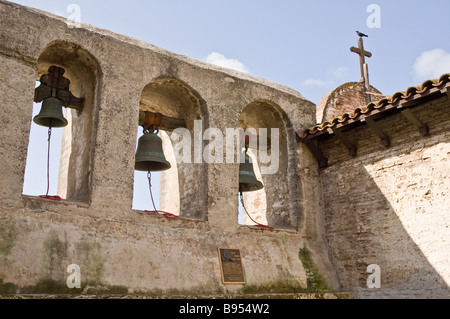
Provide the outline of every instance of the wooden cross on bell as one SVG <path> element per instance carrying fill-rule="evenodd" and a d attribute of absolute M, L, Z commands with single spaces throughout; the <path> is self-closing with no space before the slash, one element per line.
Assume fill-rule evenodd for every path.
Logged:
<path fill-rule="evenodd" d="M 40 80 L 41 84 L 35 91 L 35 95 L 34 102 L 39 103 L 43 101 L 40 113 L 32 120 L 40 126 L 57 128 L 67 126 L 68 122 L 64 117 L 62 110 L 63 106 L 76 109 L 81 112 L 85 100 L 76 97 L 69 91 L 70 81 L 64 77 L 65 70 L 59 67 L 51 66 L 48 71 L 48 74 L 43 75 Z"/>

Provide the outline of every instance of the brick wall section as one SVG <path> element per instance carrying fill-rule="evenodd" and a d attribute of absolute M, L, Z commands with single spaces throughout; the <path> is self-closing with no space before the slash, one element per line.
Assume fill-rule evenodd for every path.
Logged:
<path fill-rule="evenodd" d="M 365 298 L 376 297 L 449 297 L 450 271 L 450 214 L 450 177 L 450 102 L 446 97 L 413 109 L 414 114 L 421 120 L 429 125 L 430 134 L 427 138 L 420 135 L 417 128 L 408 122 L 400 113 L 381 120 L 378 124 L 391 139 L 391 148 L 385 148 L 366 125 L 345 133 L 350 140 L 357 143 L 358 155 L 355 159 L 351 157 L 342 143 L 335 137 L 321 142 L 321 148 L 329 159 L 329 167 L 321 171 L 326 239 L 329 245 L 330 254 L 343 290 L 352 290 L 356 296 Z M 371 264 L 378 264 L 381 268 L 381 289 L 367 289 L 367 266 Z"/>
<path fill-rule="evenodd" d="M 350 82 L 342 85 L 332 91 L 325 96 L 318 105 L 317 114 L 317 123 L 322 123 L 326 121 L 330 121 L 347 113 L 351 114 L 358 107 L 362 107 L 367 105 L 364 86 L 360 83 L 356 82 Z M 378 90 L 372 87 L 371 88 L 371 92 L 381 94 Z M 383 97 L 375 96 L 373 100 L 378 100 Z"/>

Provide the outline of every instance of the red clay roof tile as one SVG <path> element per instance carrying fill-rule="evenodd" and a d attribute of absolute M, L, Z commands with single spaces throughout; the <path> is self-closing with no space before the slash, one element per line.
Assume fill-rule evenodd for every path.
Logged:
<path fill-rule="evenodd" d="M 379 111 L 383 112 L 387 109 L 391 109 L 397 106 L 401 101 L 419 99 L 429 92 L 432 88 L 443 88 L 450 85 L 450 73 L 442 75 L 439 79 L 425 81 L 422 85 L 409 87 L 406 91 L 394 93 L 390 98 L 385 98 L 369 104 L 364 107 L 355 109 L 352 114 L 345 114 L 330 121 L 328 121 L 318 124 L 313 127 L 303 130 L 298 131 L 297 135 L 300 140 L 316 136 L 328 131 L 328 129 L 336 127 L 339 124 L 346 125 L 355 122 L 350 120 L 362 119 L 362 118 L 370 116 L 375 111 Z"/>

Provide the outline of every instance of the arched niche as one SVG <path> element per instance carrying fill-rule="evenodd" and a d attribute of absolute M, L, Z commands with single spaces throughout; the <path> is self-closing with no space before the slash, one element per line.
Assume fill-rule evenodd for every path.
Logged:
<path fill-rule="evenodd" d="M 277 104 L 267 100 L 257 100 L 248 104 L 243 110 L 240 116 L 240 127 L 245 131 L 255 131 L 260 142 L 260 136 L 264 136 L 262 129 L 266 129 L 268 140 L 258 144 L 256 149 L 250 149 L 251 156 L 254 161 L 255 173 L 260 174 L 264 189 L 260 191 L 245 193 L 244 200 L 250 213 L 253 208 L 260 215 L 255 217 L 262 221 L 266 221 L 269 226 L 280 229 L 293 229 L 297 227 L 298 214 L 297 209 L 295 167 L 295 140 L 289 136 L 294 136 L 292 126 L 284 111 Z"/>
<path fill-rule="evenodd" d="M 268 225 L 267 216 L 267 198 L 266 189 L 264 188 L 257 191 L 252 192 L 248 192 L 243 194 L 244 198 L 245 210 L 242 206 L 243 225 L 255 225 L 255 222 L 262 225 Z M 257 155 L 257 150 L 253 149 L 249 149 L 248 154 L 252 161 L 255 175 L 258 181 L 265 181 L 261 173 L 260 165 L 258 164 Z"/>
<path fill-rule="evenodd" d="M 166 158 L 172 165 L 172 169 L 162 172 L 160 176 L 160 209 L 187 219 L 205 220 L 207 209 L 207 164 L 194 160 L 195 151 L 193 147 L 198 146 L 194 141 L 195 131 L 200 129 L 201 137 L 208 126 L 208 114 L 205 102 L 196 91 L 187 84 L 179 79 L 168 77 L 155 79 L 144 87 L 141 95 L 139 108 L 140 112 L 140 119 L 145 111 L 162 114 L 164 119 L 160 129 Z M 188 161 L 181 161 L 181 155 L 174 152 L 174 147 L 183 140 L 177 132 L 180 128 L 190 136 L 184 142 L 190 141 L 190 155 Z M 204 141 L 200 141 L 202 151 Z"/>
<path fill-rule="evenodd" d="M 69 123 L 62 131 L 61 152 L 58 179 L 58 195 L 67 200 L 77 202 L 89 203 L 91 192 L 91 180 L 93 149 L 95 141 L 95 131 L 98 109 L 97 101 L 98 91 L 98 84 L 101 74 L 99 63 L 93 55 L 79 45 L 74 43 L 58 40 L 47 45 L 38 58 L 36 81 L 40 79 L 42 75 L 47 74 L 51 65 L 65 69 L 64 77 L 70 81 L 70 90 L 75 96 L 84 100 L 83 107 L 81 111 L 70 108 L 64 108 L 65 116 Z"/>

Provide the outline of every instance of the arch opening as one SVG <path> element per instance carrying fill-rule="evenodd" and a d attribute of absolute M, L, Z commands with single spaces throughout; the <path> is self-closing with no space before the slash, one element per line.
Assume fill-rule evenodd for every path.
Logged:
<path fill-rule="evenodd" d="M 264 189 L 259 191 L 244 193 L 244 199 L 247 209 L 254 220 L 261 224 L 280 229 L 291 229 L 296 227 L 297 217 L 294 188 L 295 182 L 295 170 L 292 166 L 290 142 L 288 135 L 290 128 L 289 120 L 280 107 L 271 101 L 263 100 L 257 100 L 247 105 L 243 110 L 240 117 L 240 127 L 245 131 L 256 131 L 258 142 L 257 148 L 250 149 L 249 154 L 253 160 L 254 170 L 257 177 L 264 185 Z M 240 208 L 240 222 L 246 225 L 255 225 L 251 219 L 247 218 Z"/>
<path fill-rule="evenodd" d="M 63 41 L 54 41 L 44 49 L 38 60 L 36 79 L 37 86 L 42 75 L 47 74 L 51 66 L 63 68 L 65 72 L 63 76 L 70 81 L 69 89 L 73 95 L 83 99 L 83 107 L 81 112 L 71 108 L 63 108 L 68 125 L 63 129 L 52 129 L 50 181 L 52 195 L 57 195 L 68 201 L 89 203 L 91 194 L 91 176 L 93 157 L 93 147 L 95 139 L 95 125 L 98 109 L 96 101 L 99 77 L 101 72 L 97 60 L 88 52 L 79 45 Z M 39 126 L 32 122 L 23 191 L 25 195 L 40 196 L 46 187 L 45 178 L 47 150 L 47 128 Z M 42 103 L 33 103 L 33 119 L 39 111 Z"/>
<path fill-rule="evenodd" d="M 139 108 L 140 113 L 149 112 L 161 114 L 164 118 L 159 130 L 163 143 L 164 152 L 166 159 L 171 165 L 171 169 L 151 175 L 157 180 L 153 183 L 155 194 L 159 194 L 158 209 L 186 219 L 202 220 L 206 219 L 206 204 L 207 186 L 205 182 L 207 178 L 207 166 L 203 163 L 195 163 L 193 157 L 195 144 L 192 139 L 196 128 L 195 121 L 201 121 L 203 129 L 208 126 L 208 118 L 205 103 L 198 94 L 190 86 L 178 79 L 165 77 L 156 79 L 147 85 L 142 91 Z M 135 191 L 133 202 L 133 209 L 140 210 L 144 207 L 148 207 L 148 191 L 146 196 L 143 191 L 139 194 Z M 145 188 L 141 172 L 135 172 L 134 189 L 140 189 Z M 180 142 L 188 143 L 189 154 L 179 154 L 183 151 L 187 149 L 177 147 Z M 187 139 L 179 132 L 187 132 Z M 142 136 L 142 131 L 138 136 Z"/>

